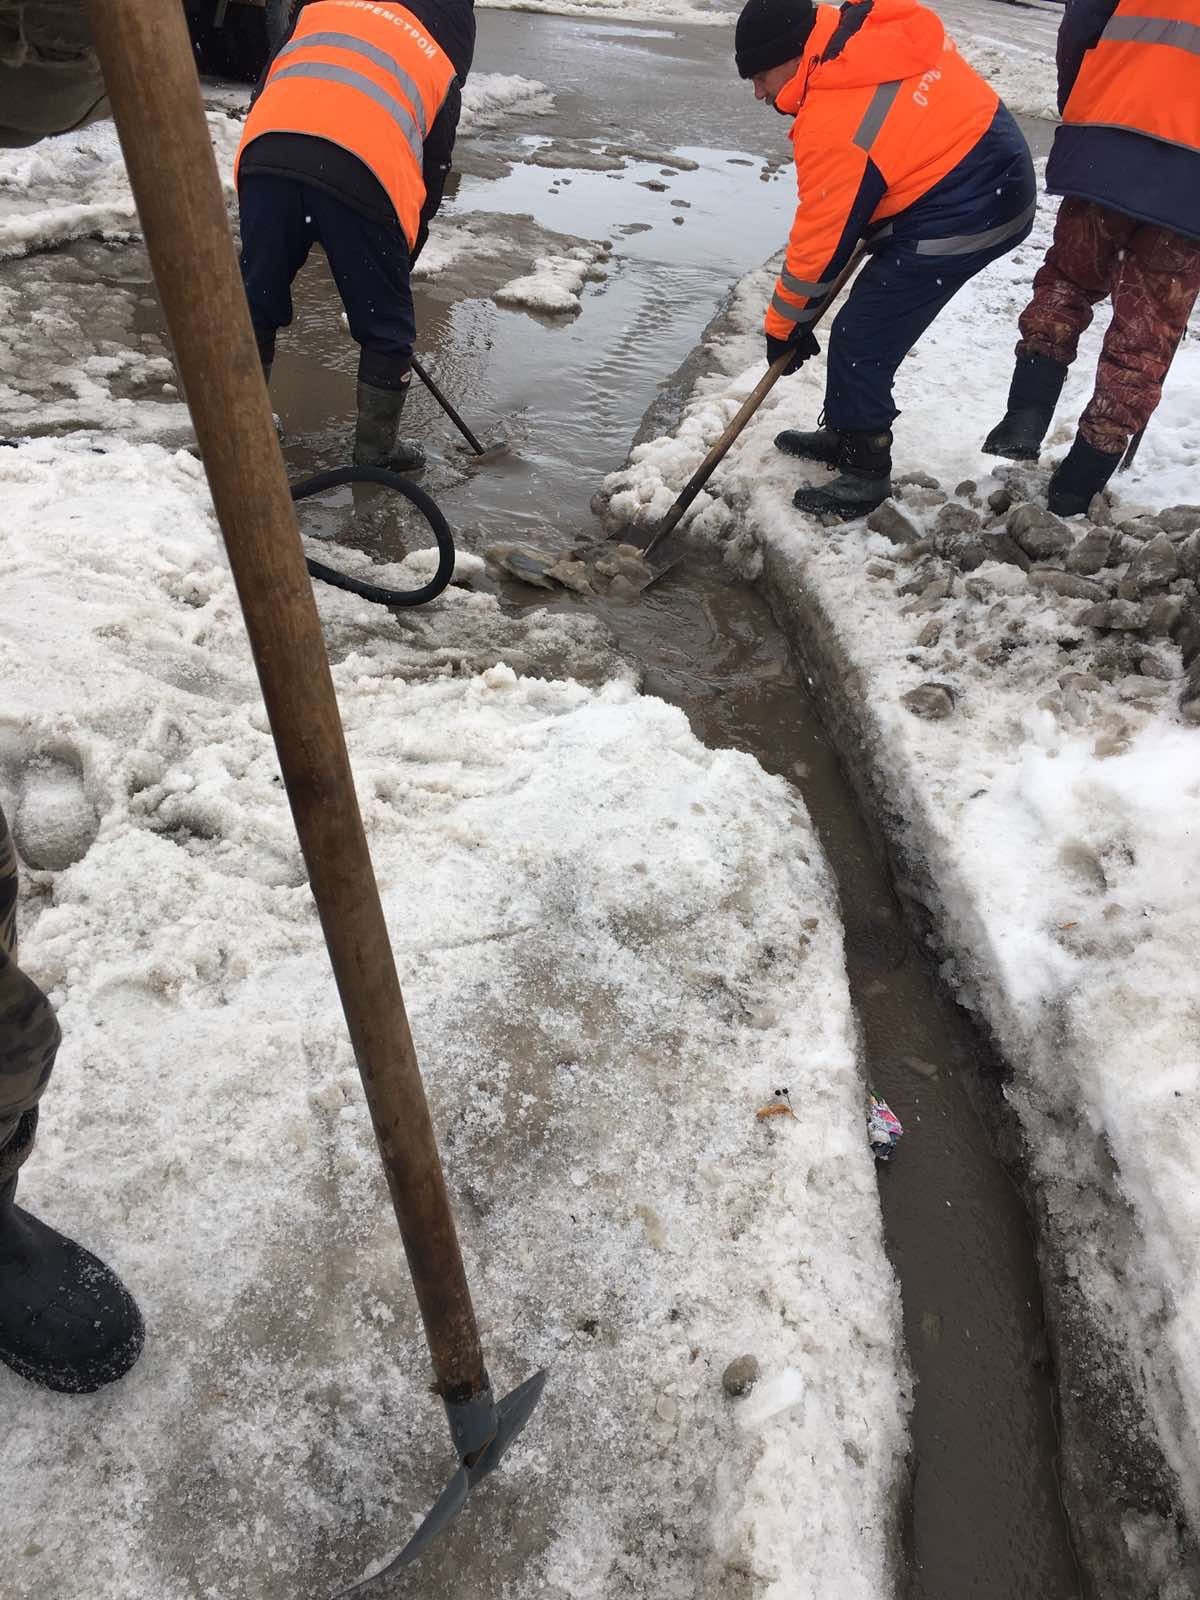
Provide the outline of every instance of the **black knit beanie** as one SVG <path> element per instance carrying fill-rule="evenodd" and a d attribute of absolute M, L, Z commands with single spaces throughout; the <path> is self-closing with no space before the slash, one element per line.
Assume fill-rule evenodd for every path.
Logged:
<path fill-rule="evenodd" d="M 738 18 L 735 35 L 735 60 L 739 76 L 745 80 L 801 55 L 815 21 L 815 10 L 812 0 L 748 0 Z"/>

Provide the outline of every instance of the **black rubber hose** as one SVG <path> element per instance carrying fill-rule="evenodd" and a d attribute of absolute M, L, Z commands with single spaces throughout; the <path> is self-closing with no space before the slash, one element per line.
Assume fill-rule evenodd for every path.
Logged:
<path fill-rule="evenodd" d="M 340 573 L 319 562 L 306 558 L 307 569 L 313 577 L 365 599 L 392 607 L 415 607 L 428 602 L 440 595 L 450 582 L 455 567 L 455 551 L 451 530 L 444 514 L 428 494 L 401 474 L 380 467 L 348 466 L 320 472 L 291 486 L 291 498 L 296 502 L 347 483 L 376 483 L 396 491 L 413 503 L 432 529 L 439 552 L 438 567 L 432 579 L 422 587 L 411 591 L 391 590 Z"/>

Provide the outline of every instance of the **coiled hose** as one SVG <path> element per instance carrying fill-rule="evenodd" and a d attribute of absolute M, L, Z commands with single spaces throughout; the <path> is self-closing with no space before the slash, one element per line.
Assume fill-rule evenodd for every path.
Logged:
<path fill-rule="evenodd" d="M 362 598 L 391 607 L 409 608 L 425 604 L 440 595 L 450 582 L 455 567 L 455 552 L 451 530 L 444 514 L 428 494 L 401 474 L 380 467 L 348 466 L 320 472 L 291 486 L 291 495 L 294 503 L 348 483 L 375 483 L 398 492 L 413 504 L 431 527 L 437 544 L 439 559 L 434 576 L 422 587 L 409 591 L 388 589 L 348 576 L 311 559 L 305 558 L 311 576 Z"/>

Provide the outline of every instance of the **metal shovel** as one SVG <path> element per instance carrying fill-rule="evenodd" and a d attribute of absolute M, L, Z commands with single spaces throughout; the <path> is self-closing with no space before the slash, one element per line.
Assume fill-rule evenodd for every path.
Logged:
<path fill-rule="evenodd" d="M 331 674 L 235 255 L 182 8 L 176 0 L 89 0 L 90 20 L 149 254 L 244 617 L 283 777 L 380 1151 L 448 1423 L 457 1469 L 423 1524 L 388 1571 L 413 1560 L 462 1506 L 472 1488 L 497 1466 L 536 1406 L 546 1375 L 540 1371 L 497 1404 L 487 1372 L 436 1142 L 357 801 Z"/>
<path fill-rule="evenodd" d="M 671 541 L 672 534 L 715 470 L 775 385 L 792 359 L 791 352 L 785 351 L 767 370 L 706 456 L 641 550 L 649 571 L 642 588 L 647 588 L 678 563 L 684 553 L 679 541 Z M 817 326 L 856 270 L 865 253 L 865 246 L 859 244 L 831 287 L 825 301 L 809 326 Z"/>
<path fill-rule="evenodd" d="M 506 453 L 510 446 L 502 439 L 485 448 L 457 410 L 420 362 L 414 356 L 411 361 L 411 368 L 436 402 L 457 428 L 476 457 L 476 464 L 488 464 Z"/>

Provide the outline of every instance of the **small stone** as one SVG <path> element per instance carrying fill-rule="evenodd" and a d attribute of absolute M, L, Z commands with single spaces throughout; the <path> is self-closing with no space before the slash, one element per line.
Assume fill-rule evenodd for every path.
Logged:
<path fill-rule="evenodd" d="M 679 1417 L 679 1406 L 677 1400 L 668 1395 L 661 1395 L 656 1402 L 655 1410 L 659 1420 L 669 1425 L 677 1424 Z"/>
<path fill-rule="evenodd" d="M 988 559 L 1001 563 L 1019 567 L 1027 572 L 1031 565 L 1030 558 L 1006 529 L 995 528 L 988 531 L 984 536 L 984 543 L 989 553 Z"/>
<path fill-rule="evenodd" d="M 978 485 L 974 480 L 966 479 L 959 483 L 954 490 L 956 496 L 965 499 L 976 495 L 978 491 Z"/>
<path fill-rule="evenodd" d="M 725 1393 L 731 1397 L 740 1397 L 749 1393 L 760 1377 L 760 1365 L 754 1354 L 745 1354 L 730 1362 L 723 1373 L 722 1382 Z"/>
<path fill-rule="evenodd" d="M 1124 701 L 1150 701 L 1166 693 L 1169 687 L 1166 682 L 1143 676 L 1139 674 L 1129 675 L 1118 680 L 1115 685 L 1118 696 Z"/>
<path fill-rule="evenodd" d="M 1179 565 L 1175 547 L 1165 535 L 1161 534 L 1140 547 L 1130 563 L 1129 570 L 1121 586 L 1122 598 L 1137 599 L 1165 588 L 1178 575 Z"/>
<path fill-rule="evenodd" d="M 933 552 L 934 547 L 932 539 L 920 539 L 914 544 L 903 546 L 898 550 L 894 558 L 897 563 L 906 565 L 916 563 Z"/>
<path fill-rule="evenodd" d="M 1108 562 L 1114 543 L 1111 532 L 1095 526 L 1073 545 L 1066 555 L 1065 564 L 1067 571 L 1082 576 L 1090 576 L 1102 570 Z"/>
<path fill-rule="evenodd" d="M 1102 680 L 1094 674 L 1089 672 L 1084 673 L 1073 671 L 1062 673 L 1058 680 L 1060 686 L 1065 690 L 1072 689 L 1084 692 L 1096 692 L 1102 687 Z"/>
<path fill-rule="evenodd" d="M 944 536 L 951 536 L 977 533 L 982 526 L 982 520 L 978 512 L 970 507 L 952 502 L 948 502 L 939 509 L 934 523 L 935 533 Z"/>
<path fill-rule="evenodd" d="M 917 635 L 916 644 L 920 647 L 925 648 L 935 646 L 939 641 L 942 629 L 942 623 L 935 619 L 931 619 L 924 626 Z"/>
<path fill-rule="evenodd" d="M 1143 676 L 1158 680 L 1172 680 L 1175 675 L 1170 666 L 1161 660 L 1152 651 L 1147 650 L 1138 663 L 1138 671 Z"/>
<path fill-rule="evenodd" d="M 1190 723 L 1200 724 L 1200 674 L 1193 669 L 1188 675 L 1181 689 L 1178 704 L 1181 716 Z"/>
<path fill-rule="evenodd" d="M 1190 535 L 1176 547 L 1177 560 L 1182 571 L 1185 575 L 1194 580 L 1200 579 L 1200 531 Z"/>
<path fill-rule="evenodd" d="M 1118 525 L 1121 532 L 1140 542 L 1145 542 L 1158 536 L 1163 531 L 1157 517 L 1149 515 L 1142 516 L 1124 520 Z"/>
<path fill-rule="evenodd" d="M 1155 600 L 1151 606 L 1147 626 L 1149 632 L 1155 636 L 1176 638 L 1179 643 L 1177 632 L 1183 617 L 1187 614 L 1183 597 L 1176 595 L 1164 595 Z M 1190 664 L 1189 657 L 1185 649 L 1183 658 L 1185 667 Z"/>
<path fill-rule="evenodd" d="M 1182 504 L 1168 508 L 1159 514 L 1158 520 L 1163 532 L 1168 534 L 1182 532 L 1191 533 L 1200 529 L 1200 505 Z"/>
<path fill-rule="evenodd" d="M 1028 574 L 1028 581 L 1031 587 L 1037 589 L 1046 589 L 1068 598 L 1102 601 L 1108 597 L 1102 585 L 1071 573 L 1050 569 L 1032 569 Z"/>
<path fill-rule="evenodd" d="M 956 546 L 953 552 L 953 559 L 963 572 L 973 572 L 989 560 L 993 559 L 989 552 L 988 546 L 984 539 L 979 537 L 968 537 Z"/>
<path fill-rule="evenodd" d="M 942 577 L 933 580 L 922 587 L 918 598 L 903 608 L 905 614 L 918 614 L 936 609 L 951 593 L 952 581 L 949 577 Z"/>
<path fill-rule="evenodd" d="M 921 471 L 913 471 L 894 478 L 893 483 L 900 488 L 913 486 L 929 489 L 941 489 L 937 479 L 928 474 Z"/>
<path fill-rule="evenodd" d="M 1090 606 L 1076 617 L 1076 625 L 1101 630 L 1118 630 L 1125 631 L 1141 629 L 1149 624 L 1149 613 L 1147 608 L 1125 599 L 1114 599 L 1101 602 Z"/>
<path fill-rule="evenodd" d="M 869 576 L 877 579 L 894 578 L 895 574 L 895 568 L 885 561 L 874 559 L 866 563 L 866 570 Z"/>
<path fill-rule="evenodd" d="M 953 692 L 947 685 L 930 682 L 906 692 L 901 697 L 902 703 L 915 715 L 927 720 L 941 720 L 951 716 L 955 704 Z"/>
<path fill-rule="evenodd" d="M 1112 528 L 1114 524 L 1111 505 L 1102 491 L 1094 496 L 1088 508 L 1088 520 L 1095 526 L 1099 528 Z"/>
<path fill-rule="evenodd" d="M 945 491 L 935 486 L 912 485 L 901 492 L 905 505 L 917 511 L 932 509 L 946 502 L 947 498 Z"/>
<path fill-rule="evenodd" d="M 1185 669 L 1191 669 L 1200 659 L 1200 615 L 1194 610 L 1182 610 L 1174 619 L 1169 629 L 1169 635 L 1179 648 Z"/>
<path fill-rule="evenodd" d="M 898 507 L 893 499 L 887 499 L 870 513 L 865 522 L 869 530 L 880 534 L 895 544 L 914 544 L 920 539 L 919 530 L 909 517 Z"/>
<path fill-rule="evenodd" d="M 1009 513 L 1006 522 L 1007 532 L 1032 560 L 1050 560 L 1064 555 L 1074 542 L 1070 531 L 1062 521 L 1038 505 L 1026 503 L 1014 507 Z"/>
<path fill-rule="evenodd" d="M 1002 487 L 991 492 L 987 498 L 987 505 L 992 512 L 998 515 L 1004 515 L 1010 510 L 1014 503 L 1013 496 L 1009 489 Z"/>

